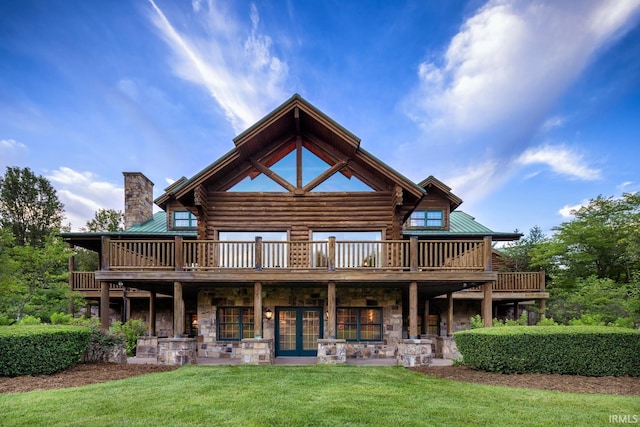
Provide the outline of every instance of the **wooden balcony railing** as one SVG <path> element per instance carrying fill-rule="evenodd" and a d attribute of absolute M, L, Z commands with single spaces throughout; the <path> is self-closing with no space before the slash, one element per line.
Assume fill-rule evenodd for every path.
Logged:
<path fill-rule="evenodd" d="M 492 290 L 494 292 L 545 292 L 545 271 L 540 271 L 538 272 L 498 272 L 497 277 L 497 281 L 493 283 Z M 482 288 L 480 287 L 465 289 L 469 292 L 482 292 Z"/>
<path fill-rule="evenodd" d="M 254 269 L 258 271 L 265 269 L 327 269 L 331 271 L 342 269 L 377 269 L 414 271 L 437 270 L 464 270 L 481 271 L 490 270 L 491 239 L 487 238 L 482 241 L 461 240 L 451 241 L 419 241 L 414 238 L 407 240 L 365 241 L 336 241 L 334 237 L 326 241 L 263 241 L 259 236 L 252 242 L 200 240 L 184 240 L 180 237 L 170 240 L 111 240 L 105 236 L 102 245 L 102 270 L 192 270 L 204 271 L 214 269 Z"/>
<path fill-rule="evenodd" d="M 70 272 L 70 279 L 72 290 L 77 291 L 100 291 L 101 287 L 100 282 L 95 279 L 95 272 Z M 116 283 L 110 283 L 110 290 L 121 290 L 122 288 Z"/>

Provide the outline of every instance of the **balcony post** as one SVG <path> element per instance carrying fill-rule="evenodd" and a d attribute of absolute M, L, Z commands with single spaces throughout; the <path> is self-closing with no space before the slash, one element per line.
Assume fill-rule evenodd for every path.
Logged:
<path fill-rule="evenodd" d="M 184 257 L 183 240 L 183 236 L 176 236 L 174 242 L 175 246 L 174 251 L 175 259 L 174 261 L 175 271 L 183 271 L 184 265 Z"/>
<path fill-rule="evenodd" d="M 263 241 L 261 236 L 256 236 L 255 239 L 255 271 L 258 272 L 262 271 L 263 259 Z"/>
<path fill-rule="evenodd" d="M 100 266 L 100 270 L 104 271 L 108 271 L 110 267 L 110 238 L 106 236 L 101 236 L 101 249 Z"/>
<path fill-rule="evenodd" d="M 254 285 L 254 338 L 261 339 L 263 334 L 262 332 L 263 328 L 263 318 L 262 311 L 263 307 L 262 302 L 262 282 L 255 282 Z M 256 238 L 256 244 L 258 239 Z"/>
<path fill-rule="evenodd" d="M 327 313 L 328 312 L 327 326 L 328 336 L 329 339 L 336 339 L 336 286 L 335 282 L 331 281 L 328 284 Z"/>
<path fill-rule="evenodd" d="M 327 253 L 328 259 L 328 270 L 332 272 L 335 271 L 336 243 L 336 239 L 334 236 L 330 236 L 328 240 L 328 255 Z"/>
<path fill-rule="evenodd" d="M 181 282 L 174 282 L 174 307 L 173 326 L 174 330 L 173 336 L 176 338 L 182 337 L 184 335 L 185 323 L 184 325 L 185 315 L 185 309 L 183 295 L 183 287 Z"/>
<path fill-rule="evenodd" d="M 485 236 L 483 240 L 484 244 L 484 271 L 492 271 L 492 240 L 491 236 Z"/>
<path fill-rule="evenodd" d="M 110 285 L 107 281 L 102 281 L 101 284 L 100 310 L 99 312 L 100 314 L 101 330 L 103 333 L 108 331 L 110 325 L 109 310 L 109 299 Z"/>
<path fill-rule="evenodd" d="M 156 291 L 149 291 L 149 323 L 148 332 L 150 336 L 156 336 Z"/>
<path fill-rule="evenodd" d="M 452 292 L 448 292 L 450 293 L 447 293 L 447 304 L 448 308 L 447 313 L 447 336 L 450 337 L 453 335 L 454 309 L 454 305 L 453 296 Z"/>
<path fill-rule="evenodd" d="M 418 237 L 416 236 L 411 236 L 410 239 L 410 271 L 418 271 Z"/>
<path fill-rule="evenodd" d="M 491 327 L 492 325 L 493 312 L 492 305 L 492 287 L 495 282 L 491 281 L 487 282 L 483 285 L 482 313 L 482 317 L 485 327 Z"/>

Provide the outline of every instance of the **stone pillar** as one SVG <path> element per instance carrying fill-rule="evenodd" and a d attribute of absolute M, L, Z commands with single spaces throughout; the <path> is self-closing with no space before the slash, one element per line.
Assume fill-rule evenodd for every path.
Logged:
<path fill-rule="evenodd" d="M 181 282 L 174 282 L 174 311 L 173 326 L 174 332 L 173 336 L 177 338 L 184 336 L 185 324 L 184 325 L 185 315 L 185 308 L 183 296 L 183 287 Z"/>
<path fill-rule="evenodd" d="M 492 287 L 494 282 L 486 282 L 483 286 L 482 312 L 482 316 L 484 323 L 484 327 L 492 327 L 492 313 L 493 315 L 492 306 Z"/>
<path fill-rule="evenodd" d="M 261 282 L 255 282 L 254 285 L 254 339 L 261 339 L 263 334 L 262 331 L 263 327 L 262 302 L 262 286 Z"/>
<path fill-rule="evenodd" d="M 342 339 L 318 339 L 317 364 L 342 364 L 346 363 L 346 340 Z"/>
<path fill-rule="evenodd" d="M 431 362 L 432 356 L 432 341 L 427 339 L 405 339 L 398 342 L 398 350 L 396 358 L 397 364 L 406 367 L 428 366 Z"/>
<path fill-rule="evenodd" d="M 327 311 L 328 311 L 327 327 L 328 339 L 336 339 L 336 286 L 335 282 L 329 282 L 328 285 Z"/>
<path fill-rule="evenodd" d="M 153 188 L 154 184 L 143 174 L 139 172 L 123 172 L 124 178 L 124 225 L 126 230 L 136 223 L 142 223 L 152 218 L 153 214 Z"/>
<path fill-rule="evenodd" d="M 418 299 L 417 282 L 411 282 L 409 286 L 409 339 L 417 339 L 418 330 L 417 323 Z"/>
<path fill-rule="evenodd" d="M 149 321 L 148 332 L 150 336 L 156 336 L 156 291 L 149 291 Z"/>
<path fill-rule="evenodd" d="M 449 337 L 453 335 L 453 323 L 454 315 L 453 317 L 454 308 L 453 295 L 450 291 L 448 294 L 447 292 L 447 304 L 448 308 L 447 313 L 447 336 Z"/>
<path fill-rule="evenodd" d="M 109 328 L 110 324 L 109 311 L 109 295 L 110 287 L 108 282 L 102 281 L 101 284 L 100 310 L 101 332 L 107 332 Z"/>

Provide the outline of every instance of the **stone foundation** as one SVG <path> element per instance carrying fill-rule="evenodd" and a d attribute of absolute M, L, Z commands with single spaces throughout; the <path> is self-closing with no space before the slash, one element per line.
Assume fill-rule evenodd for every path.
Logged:
<path fill-rule="evenodd" d="M 341 364 L 346 363 L 346 340 L 342 339 L 319 339 L 318 341 L 317 364 Z"/>
<path fill-rule="evenodd" d="M 457 347 L 455 341 L 452 337 L 436 337 L 436 358 L 448 359 L 452 360 L 461 358 L 461 354 L 458 352 Z"/>
<path fill-rule="evenodd" d="M 158 338 L 154 336 L 148 337 L 138 337 L 137 342 L 136 353 L 136 357 L 141 358 L 152 358 L 157 359 L 158 353 Z"/>
<path fill-rule="evenodd" d="M 192 338 L 162 338 L 158 340 L 158 349 L 157 362 L 161 365 L 174 365 L 179 366 L 196 363 L 197 345 L 196 339 Z"/>
<path fill-rule="evenodd" d="M 269 339 L 259 339 L 244 339 L 241 341 L 240 352 L 239 352 L 242 359 L 242 363 L 247 364 L 272 364 L 274 360 L 273 341 Z"/>
<path fill-rule="evenodd" d="M 345 347 L 346 349 L 346 357 L 354 359 L 365 359 L 388 358 L 396 358 L 397 346 L 394 344 L 390 345 L 385 342 L 347 342 Z"/>
<path fill-rule="evenodd" d="M 405 339 L 398 343 L 397 364 L 406 367 L 411 367 L 426 366 L 430 364 L 432 356 L 431 349 L 432 340 L 422 339 Z"/>

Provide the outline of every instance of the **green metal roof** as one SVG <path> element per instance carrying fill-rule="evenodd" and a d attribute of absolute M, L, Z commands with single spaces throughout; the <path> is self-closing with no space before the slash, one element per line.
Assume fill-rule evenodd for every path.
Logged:
<path fill-rule="evenodd" d="M 496 232 L 477 222 L 473 216 L 461 211 L 454 211 L 450 213 L 450 230 L 420 229 L 405 229 L 402 233 L 406 236 L 416 236 L 427 237 L 431 236 L 436 237 L 489 236 L 497 240 L 515 240 L 523 235 L 519 233 Z"/>
<path fill-rule="evenodd" d="M 197 230 L 187 230 L 171 231 L 167 230 L 167 221 L 166 212 L 161 211 L 154 214 L 152 218 L 144 223 L 133 225 L 129 228 L 117 234 L 138 234 L 142 235 L 163 234 L 170 236 L 197 236 Z"/>

